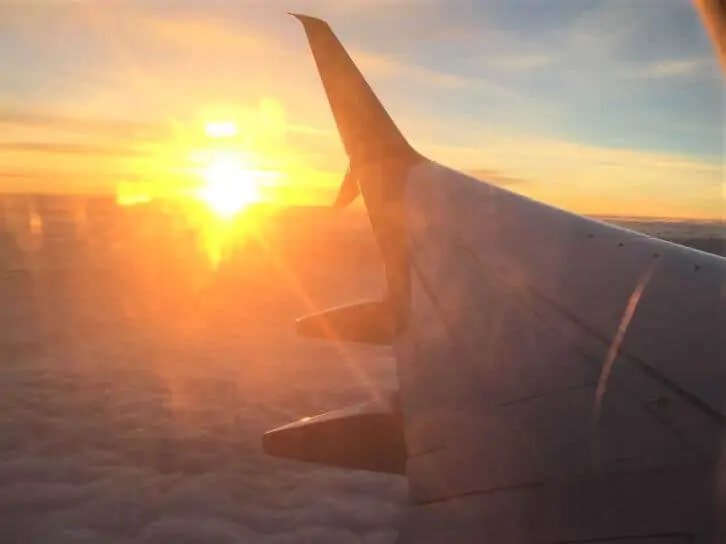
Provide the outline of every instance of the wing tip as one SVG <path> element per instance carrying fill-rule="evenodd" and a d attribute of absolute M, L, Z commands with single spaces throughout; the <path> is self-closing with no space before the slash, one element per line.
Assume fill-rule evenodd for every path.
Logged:
<path fill-rule="evenodd" d="M 316 25 L 320 25 L 329 26 L 326 21 L 317 17 L 299 13 L 288 12 L 288 15 L 292 16 L 303 24 L 303 26 Z"/>

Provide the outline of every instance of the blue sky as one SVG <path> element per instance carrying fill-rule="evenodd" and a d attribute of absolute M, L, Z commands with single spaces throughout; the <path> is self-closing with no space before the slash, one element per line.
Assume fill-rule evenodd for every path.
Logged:
<path fill-rule="evenodd" d="M 245 2 L 135 1 L 100 2 L 0 3 L 0 172 L 50 176 L 56 168 L 66 174 L 59 178 L 99 186 L 144 167 L 127 156 L 143 149 L 145 158 L 162 148 L 159 133 L 170 130 L 193 132 L 195 124 L 233 110 L 255 112 L 262 100 L 274 100 L 284 114 L 284 141 L 267 149 L 269 156 L 292 157 L 323 184 L 335 183 L 346 163 L 302 31 L 284 11 L 299 11 L 326 17 L 412 143 L 431 157 L 461 169 L 490 173 L 494 180 L 518 180 L 511 189 L 578 211 L 622 215 L 695 216 L 722 217 L 725 209 L 722 169 L 724 119 L 724 88 L 714 52 L 689 0 L 528 0 L 438 1 L 376 0 L 279 2 L 274 8 Z M 153 137 L 142 134 L 124 139 L 131 123 L 158 127 Z M 98 155 L 90 144 L 126 152 Z M 166 146 L 165 167 L 175 166 Z"/>

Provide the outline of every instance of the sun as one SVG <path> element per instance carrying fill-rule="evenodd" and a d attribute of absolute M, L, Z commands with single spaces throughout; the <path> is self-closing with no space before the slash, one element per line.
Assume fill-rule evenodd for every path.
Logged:
<path fill-rule="evenodd" d="M 199 189 L 197 195 L 214 213 L 223 218 L 228 219 L 233 217 L 248 205 L 261 199 L 252 170 L 246 168 L 241 162 L 230 157 L 220 157 L 214 159 L 203 169 L 204 186 Z"/>
<path fill-rule="evenodd" d="M 229 121 L 218 121 L 216 122 L 211 122 L 206 124 L 205 131 L 208 136 L 214 138 L 229 138 L 238 134 L 238 129 L 236 123 Z"/>

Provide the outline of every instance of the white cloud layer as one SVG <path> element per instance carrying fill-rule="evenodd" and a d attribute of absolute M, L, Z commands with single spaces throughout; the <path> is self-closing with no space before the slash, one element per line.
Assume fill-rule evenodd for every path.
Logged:
<path fill-rule="evenodd" d="M 90 543 L 276 543 L 393 543 L 407 494 L 404 478 L 344 470 L 272 458 L 261 452 L 261 432 L 300 417 L 358 402 L 395 381 L 392 361 L 386 352 L 358 350 L 339 351 L 336 347 L 297 340 L 292 333 L 292 318 L 305 312 L 305 303 L 288 287 L 252 302 L 253 293 L 242 291 L 215 318 L 219 323 L 197 337 L 179 324 L 204 302 L 195 297 L 185 299 L 184 310 L 171 310 L 171 301 L 159 298 L 164 283 L 186 280 L 182 277 L 150 282 L 146 300 L 161 304 L 162 314 L 153 314 L 152 303 L 137 324 L 108 309 L 140 284 L 122 291 L 102 287 L 112 272 L 98 270 L 73 289 L 64 281 L 90 273 L 80 271 L 78 247 L 67 243 L 61 253 L 44 253 L 44 282 L 34 284 L 21 265 L 28 255 L 18 253 L 19 232 L 9 235 L 7 218 L 0 216 L 0 408 L 0 540 L 3 544 Z M 305 285 L 334 300 L 364 284 L 337 283 L 342 278 L 332 270 Z M 138 261 L 127 260 L 122 276 L 134 276 Z M 160 252 L 163 243 L 153 238 L 148 241 Z M 90 263 L 103 266 L 100 256 Z"/>

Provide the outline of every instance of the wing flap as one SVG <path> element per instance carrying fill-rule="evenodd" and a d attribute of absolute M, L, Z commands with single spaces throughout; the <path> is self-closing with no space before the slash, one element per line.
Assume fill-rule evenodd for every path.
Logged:
<path fill-rule="evenodd" d="M 297 332 L 299 336 L 337 341 L 352 342 L 375 345 L 390 345 L 393 337 L 393 319 L 389 305 L 382 301 L 369 301 L 336 307 L 306 316 L 297 320 Z"/>
<path fill-rule="evenodd" d="M 399 474 L 404 472 L 406 453 L 400 417 L 395 395 L 388 399 L 362 404 L 303 419 L 268 431 L 263 437 L 263 448 L 266 453 L 275 456 L 303 461 L 319 463 L 353 469 Z"/>

